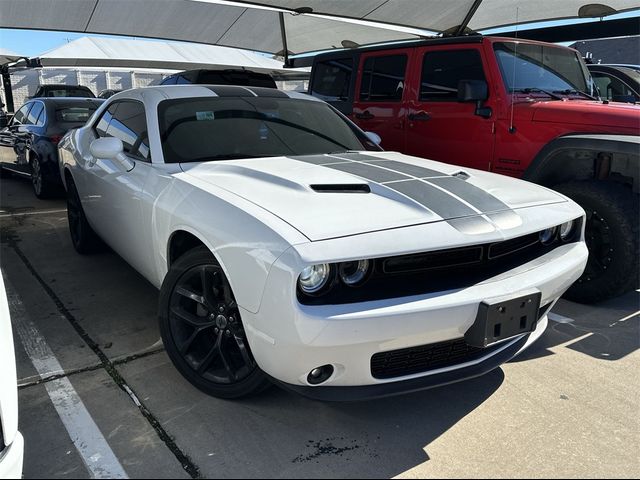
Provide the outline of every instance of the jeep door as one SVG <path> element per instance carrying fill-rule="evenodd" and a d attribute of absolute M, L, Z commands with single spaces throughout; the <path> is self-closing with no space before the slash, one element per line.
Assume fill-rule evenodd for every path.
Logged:
<path fill-rule="evenodd" d="M 410 93 L 407 101 L 406 120 L 406 153 L 413 155 L 454 164 L 485 170 L 489 170 L 494 148 L 494 118 L 497 112 L 495 106 L 496 100 L 489 87 L 489 97 L 482 106 L 491 108 L 494 114 L 488 119 L 476 113 L 476 102 L 463 103 L 458 101 L 458 85 L 461 80 L 481 80 L 490 84 L 482 51 L 473 44 L 416 47 L 416 56 L 412 63 Z"/>
<path fill-rule="evenodd" d="M 360 58 L 359 71 L 353 108 L 353 119 L 362 130 L 376 132 L 382 139 L 381 146 L 386 150 L 403 151 L 405 146 L 404 129 L 405 116 L 404 101 L 407 70 L 410 61 L 411 49 L 396 49 L 392 50 L 376 51 L 361 54 Z"/>

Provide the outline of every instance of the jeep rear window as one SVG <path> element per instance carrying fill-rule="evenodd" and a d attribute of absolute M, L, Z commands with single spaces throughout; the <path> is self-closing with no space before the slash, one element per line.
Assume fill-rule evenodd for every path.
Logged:
<path fill-rule="evenodd" d="M 328 105 L 322 102 L 287 98 L 255 97 L 204 97 L 163 100 L 158 107 L 159 126 L 165 163 L 194 162 L 263 157 L 334 153 L 352 150 L 379 149 L 354 125 Z"/>
<path fill-rule="evenodd" d="M 494 49 L 505 85 L 510 92 L 532 89 L 546 90 L 552 92 L 560 92 L 568 90 L 575 90 L 589 93 L 591 89 L 580 58 L 574 51 L 564 48 L 545 45 L 508 42 L 494 43 Z"/>
<path fill-rule="evenodd" d="M 390 55 L 386 56 L 370 57 L 365 60 L 361 82 L 360 91 L 360 100 L 372 102 L 389 101 L 401 101 L 403 94 L 407 59 L 407 55 Z"/>
<path fill-rule="evenodd" d="M 349 96 L 349 90 L 352 78 L 353 62 L 352 58 L 344 58 L 340 59 L 333 59 L 318 63 L 314 66 L 313 79 L 311 90 L 312 95 L 326 101 L 347 101 Z"/>
<path fill-rule="evenodd" d="M 420 100 L 451 101 L 458 101 L 458 83 L 462 80 L 485 80 L 481 57 L 477 50 L 452 50 L 450 51 L 439 51 L 426 54 L 423 61 L 420 95 Z"/>

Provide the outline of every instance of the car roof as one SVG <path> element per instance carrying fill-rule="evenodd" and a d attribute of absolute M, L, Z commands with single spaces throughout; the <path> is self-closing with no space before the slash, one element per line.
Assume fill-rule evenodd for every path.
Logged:
<path fill-rule="evenodd" d="M 238 98 L 242 97 L 249 98 L 253 97 L 274 98 L 287 98 L 318 102 L 323 101 L 306 94 L 292 91 L 285 91 L 271 88 L 246 86 L 224 85 L 185 84 L 183 85 L 162 85 L 139 88 L 127 90 L 110 98 L 115 99 L 124 99 L 130 94 L 142 93 L 145 91 L 159 91 L 167 99 L 173 98 L 204 97 L 233 97 Z"/>
<path fill-rule="evenodd" d="M 98 106 L 104 102 L 104 99 L 95 98 L 77 97 L 36 97 L 28 101 L 38 101 L 58 106 L 69 105 L 75 105 L 88 102 L 94 104 Z"/>

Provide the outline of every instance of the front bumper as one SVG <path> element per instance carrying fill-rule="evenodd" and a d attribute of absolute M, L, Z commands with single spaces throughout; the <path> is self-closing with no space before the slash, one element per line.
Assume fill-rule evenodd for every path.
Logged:
<path fill-rule="evenodd" d="M 437 386 L 481 375 L 510 359 L 542 335 L 548 320 L 543 316 L 532 334 L 504 341 L 504 348 L 490 350 L 491 354 L 471 362 L 399 377 L 384 379 L 373 378 L 370 359 L 377 353 L 437 343 L 462 338 L 474 322 L 481 302 L 504 296 L 518 296 L 523 292 L 534 289 L 542 292 L 541 306 L 550 305 L 560 297 L 583 272 L 588 255 L 585 243 L 579 242 L 559 247 L 551 252 L 515 269 L 468 288 L 419 296 L 343 305 L 311 306 L 300 305 L 295 297 L 295 289 L 285 287 L 295 284 L 296 278 L 286 258 L 282 258 L 272 267 L 260 310 L 256 315 L 244 310 L 242 316 L 253 353 L 260 367 L 270 376 L 287 387 L 308 396 L 324 399 L 354 400 L 390 395 Z M 310 371 L 324 365 L 333 365 L 334 373 L 327 381 L 318 386 L 311 386 L 306 380 Z"/>
<path fill-rule="evenodd" d="M 21 434 L 18 432 L 13 441 L 0 455 L 0 479 L 21 479 L 22 477 L 24 446 L 24 440 Z"/>

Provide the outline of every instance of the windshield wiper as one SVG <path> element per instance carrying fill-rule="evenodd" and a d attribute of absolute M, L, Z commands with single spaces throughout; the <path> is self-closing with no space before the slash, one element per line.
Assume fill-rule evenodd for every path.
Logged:
<path fill-rule="evenodd" d="M 514 91 L 517 92 L 521 92 L 526 94 L 533 93 L 543 93 L 557 100 L 561 100 L 564 98 L 555 93 L 544 89 L 536 88 L 523 88 L 519 89 L 515 89 Z"/>
<path fill-rule="evenodd" d="M 581 95 L 592 100 L 598 100 L 597 98 L 585 92 L 575 89 L 565 89 L 567 90 L 558 91 L 554 91 L 554 93 L 559 93 L 565 95 L 570 95 L 572 94 Z"/>

